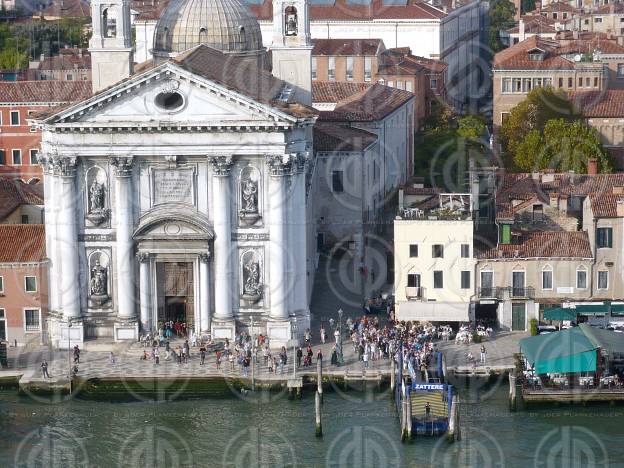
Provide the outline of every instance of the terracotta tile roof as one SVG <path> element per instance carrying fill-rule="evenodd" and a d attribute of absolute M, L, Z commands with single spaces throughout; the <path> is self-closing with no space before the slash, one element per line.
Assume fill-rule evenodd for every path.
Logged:
<path fill-rule="evenodd" d="M 382 54 L 378 70 L 378 74 L 387 75 L 412 75 L 422 73 L 428 74 L 435 73 L 441 73 L 445 71 L 448 66 L 445 62 L 438 60 L 426 58 L 405 53 L 396 49 L 388 49 Z"/>
<path fill-rule="evenodd" d="M 312 81 L 312 101 L 318 103 L 336 103 L 349 97 L 368 89 L 371 85 L 367 83 L 353 82 L 328 82 Z"/>
<path fill-rule="evenodd" d="M 556 33 L 555 24 L 558 21 L 541 15 L 525 15 L 521 17 L 524 22 L 525 33 L 539 34 Z M 519 24 L 506 30 L 509 33 L 519 33 Z"/>
<path fill-rule="evenodd" d="M 441 193 L 442 189 L 438 187 L 422 187 L 405 186 L 403 189 L 405 194 L 412 195 L 432 195 Z"/>
<path fill-rule="evenodd" d="M 170 2 L 170 0 L 133 0 L 131 3 L 131 9 L 139 14 L 135 17 L 135 21 L 141 21 L 158 20 L 161 14 L 166 8 Z"/>
<path fill-rule="evenodd" d="M 620 14 L 624 13 L 624 4 L 620 2 L 615 3 L 610 3 L 600 6 L 598 6 L 594 12 L 596 14 L 600 14 L 604 15 L 611 14 Z"/>
<path fill-rule="evenodd" d="M 84 0 L 54 0 L 50 5 L 41 11 L 41 14 L 45 17 L 68 18 L 90 18 L 90 5 L 88 1 Z"/>
<path fill-rule="evenodd" d="M 0 103 L 63 103 L 77 101 L 88 97 L 91 93 L 92 89 L 92 85 L 90 81 L 18 81 L 14 82 L 0 81 Z"/>
<path fill-rule="evenodd" d="M 61 49 L 60 54 L 52 57 L 45 57 L 43 61 L 41 61 L 38 67 L 39 70 L 72 70 L 77 68 L 80 69 L 91 69 L 91 58 L 89 52 L 86 50 L 82 51 L 79 49 Z"/>
<path fill-rule="evenodd" d="M 572 6 L 567 3 L 560 1 L 556 1 L 550 3 L 547 5 L 541 7 L 540 12 L 574 12 L 578 10 L 578 9 Z M 540 14 L 536 9 L 531 13 L 536 14 Z"/>
<path fill-rule="evenodd" d="M 283 102 L 278 99 L 287 84 L 283 81 L 273 76 L 269 71 L 259 68 L 255 62 L 226 54 L 204 45 L 200 45 L 179 55 L 170 61 L 191 72 L 204 77 L 227 88 L 244 95 L 256 101 L 270 106 L 297 117 L 305 118 L 317 116 L 317 110 L 299 103 Z"/>
<path fill-rule="evenodd" d="M 523 233 L 514 243 L 493 246 L 477 245 L 475 250 L 477 258 L 484 259 L 491 259 L 502 258 L 511 259 L 542 258 L 566 258 L 587 259 L 592 258 L 592 253 L 587 232 L 583 231 L 535 231 Z"/>
<path fill-rule="evenodd" d="M 377 141 L 377 135 L 370 132 L 345 125 L 339 125 L 323 123 L 317 123 L 314 128 L 314 148 L 316 151 L 335 152 L 340 152 L 361 151 Z"/>
<path fill-rule="evenodd" d="M 315 21 L 333 20 L 338 21 L 360 21 L 378 19 L 412 19 L 435 20 L 441 19 L 447 16 L 445 12 L 428 4 L 421 0 L 408 0 L 403 4 L 390 3 L 383 0 L 372 0 L 368 4 L 352 2 L 348 0 L 335 0 L 329 4 L 311 4 L 309 8 L 310 20 Z M 273 21 L 272 0 L 266 0 L 261 4 L 250 4 L 249 7 L 259 20 Z"/>
<path fill-rule="evenodd" d="M 313 39 L 314 46 L 311 55 L 346 56 L 376 56 L 384 49 L 384 45 L 382 39 Z"/>
<path fill-rule="evenodd" d="M 624 90 L 604 90 L 600 91 L 574 92 L 569 93 L 570 100 L 574 103 L 575 107 L 581 112 L 584 117 L 591 118 L 591 117 L 618 118 L 624 117 Z"/>
<path fill-rule="evenodd" d="M 537 36 L 531 36 L 531 37 L 500 52 L 495 55 L 492 68 L 501 70 L 518 69 L 526 70 L 531 69 L 573 69 L 575 65 L 571 61 L 557 55 L 556 52 L 558 45 L 555 41 L 541 38 Z M 545 51 L 545 58 L 542 60 L 529 60 L 528 55 L 528 51 L 537 48 Z"/>
<path fill-rule="evenodd" d="M 617 206 L 618 202 L 624 202 L 624 194 L 590 194 L 589 197 L 592 210 L 594 217 L 601 218 L 612 218 L 617 217 Z"/>
<path fill-rule="evenodd" d="M 337 103 L 333 111 L 320 111 L 319 120 L 330 121 L 344 121 L 348 122 L 380 120 L 415 97 L 413 93 L 377 84 L 359 83 L 346 83 L 328 82 L 318 83 L 314 82 L 313 87 L 313 102 L 332 102 Z M 350 90 L 355 92 L 349 94 Z"/>
<path fill-rule="evenodd" d="M 14 263 L 37 262 L 42 261 L 46 258 L 45 243 L 45 226 L 41 224 L 0 224 L 0 263 Z"/>
<path fill-rule="evenodd" d="M 19 180 L 5 177 L 0 177 L 0 221 L 4 219 L 21 205 L 43 205 L 44 201 L 43 197 L 40 192 L 39 188 L 25 183 Z"/>

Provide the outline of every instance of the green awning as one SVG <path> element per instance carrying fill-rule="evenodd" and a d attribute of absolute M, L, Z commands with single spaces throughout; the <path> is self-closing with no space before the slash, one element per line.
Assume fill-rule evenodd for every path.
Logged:
<path fill-rule="evenodd" d="M 585 334 L 581 328 L 575 327 L 543 335 L 533 336 L 525 338 L 520 341 L 521 351 L 531 366 L 535 368 L 536 373 L 540 374 L 547 373 L 564 373 L 591 372 L 596 370 L 596 351 L 597 347 Z"/>
<path fill-rule="evenodd" d="M 575 308 L 578 314 L 588 315 L 599 314 L 597 315 L 605 314 L 605 315 L 609 313 L 609 305 L 611 309 L 611 313 L 615 313 L 619 314 L 624 313 L 624 304 L 609 304 L 609 302 L 605 302 L 604 304 L 598 304 L 576 305 Z"/>
<path fill-rule="evenodd" d="M 545 309 L 543 316 L 545 320 L 570 321 L 575 321 L 577 317 L 577 313 L 575 309 L 558 307 L 556 308 Z"/>
<path fill-rule="evenodd" d="M 592 327 L 586 324 L 581 324 L 579 327 L 593 344 L 597 347 L 601 348 L 605 353 L 611 356 L 615 354 L 624 354 L 624 333 L 620 333 L 608 330 Z"/>

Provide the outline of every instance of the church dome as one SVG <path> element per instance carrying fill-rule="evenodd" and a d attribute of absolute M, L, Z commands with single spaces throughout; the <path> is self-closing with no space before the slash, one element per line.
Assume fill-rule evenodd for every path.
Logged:
<path fill-rule="evenodd" d="M 157 23 L 154 35 L 154 47 L 153 52 L 157 55 L 175 55 L 201 44 L 229 53 L 263 52 L 261 31 L 258 21 L 245 5 L 238 0 L 173 0 L 162 14 Z"/>

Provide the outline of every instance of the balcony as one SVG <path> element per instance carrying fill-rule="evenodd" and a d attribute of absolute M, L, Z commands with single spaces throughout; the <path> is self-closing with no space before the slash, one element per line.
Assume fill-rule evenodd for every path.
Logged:
<path fill-rule="evenodd" d="M 482 299 L 488 298 L 495 299 L 504 299 L 508 298 L 515 299 L 534 299 L 535 295 L 535 291 L 533 287 L 478 287 L 478 297 Z"/>
<path fill-rule="evenodd" d="M 423 287 L 406 287 L 405 290 L 405 294 L 407 299 L 410 300 L 424 300 L 425 296 L 425 288 Z"/>
<path fill-rule="evenodd" d="M 535 295 L 534 287 L 510 287 L 510 297 L 514 299 L 534 299 Z"/>

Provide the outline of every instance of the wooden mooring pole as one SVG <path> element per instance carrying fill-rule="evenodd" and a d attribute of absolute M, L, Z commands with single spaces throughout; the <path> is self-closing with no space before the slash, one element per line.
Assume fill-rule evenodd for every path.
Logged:
<path fill-rule="evenodd" d="M 315 435 L 318 437 L 322 437 L 322 415 L 321 411 L 322 403 L 322 395 L 318 390 L 315 394 Z"/>
<path fill-rule="evenodd" d="M 393 357 L 392 360 L 390 381 L 390 383 L 391 389 L 394 395 L 394 392 L 396 384 L 396 363 Z"/>
<path fill-rule="evenodd" d="M 317 392 L 320 396 L 321 400 L 321 404 L 323 400 L 323 392 L 322 383 L 323 385 L 322 378 L 323 380 L 322 373 L 322 361 L 321 359 L 317 359 Z"/>

